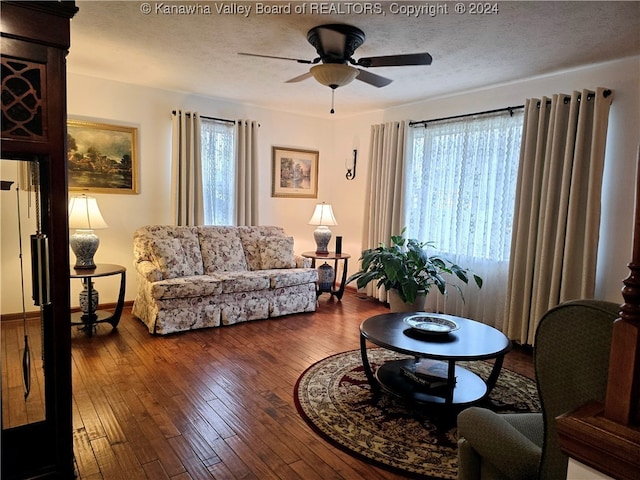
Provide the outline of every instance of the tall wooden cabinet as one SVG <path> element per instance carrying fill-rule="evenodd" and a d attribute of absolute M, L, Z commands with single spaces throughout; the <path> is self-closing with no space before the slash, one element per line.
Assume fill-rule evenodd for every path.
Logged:
<path fill-rule="evenodd" d="M 18 2 L 2 1 L 0 5 L 2 89 L 1 96 L 1 155 L 3 159 L 37 162 L 39 167 L 41 230 L 48 239 L 49 253 L 47 262 L 50 284 L 50 302 L 41 307 L 43 360 L 40 365 L 44 370 L 45 420 L 2 430 L 2 478 L 74 478 L 72 430 L 72 411 L 68 225 L 67 216 L 66 101 L 66 57 L 70 42 L 70 20 L 77 10 L 74 2 Z"/>

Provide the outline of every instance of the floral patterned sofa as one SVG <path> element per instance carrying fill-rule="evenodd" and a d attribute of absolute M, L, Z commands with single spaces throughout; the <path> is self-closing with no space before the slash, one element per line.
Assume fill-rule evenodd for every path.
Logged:
<path fill-rule="evenodd" d="M 137 293 L 133 306 L 133 314 L 145 323 L 150 333 L 163 334 L 281 316 L 294 313 L 315 311 L 317 270 L 310 268 L 310 261 L 294 255 L 293 237 L 287 236 L 282 228 L 273 226 L 236 227 L 228 226 L 200 226 L 196 227 L 153 225 L 139 228 L 134 233 L 134 262 L 138 283 Z"/>

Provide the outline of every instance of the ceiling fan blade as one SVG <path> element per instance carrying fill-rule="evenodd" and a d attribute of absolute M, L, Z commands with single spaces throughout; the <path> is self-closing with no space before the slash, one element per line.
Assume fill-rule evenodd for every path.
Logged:
<path fill-rule="evenodd" d="M 363 67 L 373 67 L 396 66 L 419 65 L 430 65 L 432 62 L 432 58 L 429 53 L 423 52 L 424 53 L 407 54 L 383 56 L 371 57 L 364 57 L 359 59 L 356 64 Z"/>
<path fill-rule="evenodd" d="M 314 64 L 319 62 L 320 60 L 319 58 L 312 60 L 295 59 L 295 58 L 275 56 L 258 54 L 247 53 L 239 52 L 238 54 L 240 55 L 256 57 L 265 58 L 277 59 L 295 61 L 299 63 L 306 64 Z"/>
<path fill-rule="evenodd" d="M 357 75 L 356 79 L 362 81 L 378 88 L 386 86 L 392 82 L 392 80 L 370 72 L 362 69 L 358 69 L 359 71 L 358 75 Z"/>
<path fill-rule="evenodd" d="M 306 72 L 308 73 L 303 74 L 288 80 L 284 83 L 293 83 L 302 81 L 312 77 L 312 75 L 310 72 Z"/>

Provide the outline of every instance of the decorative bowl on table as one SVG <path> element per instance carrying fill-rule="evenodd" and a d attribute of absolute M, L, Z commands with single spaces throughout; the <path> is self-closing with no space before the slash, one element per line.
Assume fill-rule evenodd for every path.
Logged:
<path fill-rule="evenodd" d="M 421 333 L 433 335 L 445 335 L 456 330 L 460 327 L 455 321 L 442 317 L 426 314 L 413 314 L 403 319 L 404 322 L 414 330 Z"/>

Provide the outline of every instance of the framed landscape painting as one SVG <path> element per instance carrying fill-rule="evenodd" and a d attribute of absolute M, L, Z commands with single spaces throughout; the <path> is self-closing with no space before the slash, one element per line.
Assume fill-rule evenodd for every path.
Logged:
<path fill-rule="evenodd" d="M 99 193 L 115 193 L 134 194 L 138 193 L 138 181 L 137 128 L 134 127 L 69 119 L 67 123 L 68 136 L 68 178 L 70 191 L 83 191 Z"/>
<path fill-rule="evenodd" d="M 318 176 L 318 165 L 319 151 L 295 149 L 273 146 L 272 151 L 273 162 L 272 171 L 272 197 L 313 198 L 317 198 Z"/>

